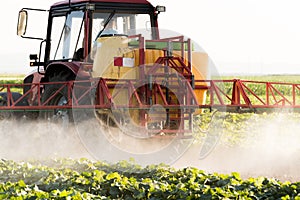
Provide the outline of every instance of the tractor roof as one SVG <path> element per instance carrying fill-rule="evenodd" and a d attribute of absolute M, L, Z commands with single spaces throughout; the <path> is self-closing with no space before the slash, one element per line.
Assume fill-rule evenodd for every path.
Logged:
<path fill-rule="evenodd" d="M 126 3 L 141 4 L 145 4 L 149 5 L 150 3 L 146 0 L 70 0 L 71 2 L 71 4 L 78 3 Z M 69 4 L 69 0 L 66 0 L 58 2 L 53 5 L 54 6 L 66 5 Z"/>

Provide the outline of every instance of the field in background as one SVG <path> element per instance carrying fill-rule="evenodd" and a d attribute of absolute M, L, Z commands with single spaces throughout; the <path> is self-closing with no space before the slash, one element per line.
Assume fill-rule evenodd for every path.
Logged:
<path fill-rule="evenodd" d="M 250 80 L 256 81 L 273 82 L 283 82 L 296 83 L 300 83 L 300 75 L 264 75 L 258 76 L 260 75 L 254 76 L 240 76 L 236 75 L 238 76 L 220 76 L 221 80 L 229 80 L 233 79 Z M 219 79 L 219 76 L 218 78 L 215 79 Z"/>
<path fill-rule="evenodd" d="M 300 83 L 300 75 L 275 75 L 247 76 L 231 75 L 233 76 L 225 76 L 217 77 L 213 77 L 214 79 L 229 80 L 234 79 L 249 80 L 271 82 L 283 82 L 296 83 Z M 8 81 L 13 83 L 17 83 L 22 82 L 22 81 L 26 75 L 24 74 L 0 74 L 0 83 L 8 83 L 4 81 Z"/>
<path fill-rule="evenodd" d="M 0 84 L 11 84 L 22 83 L 25 76 L 25 74 L 0 74 Z"/>

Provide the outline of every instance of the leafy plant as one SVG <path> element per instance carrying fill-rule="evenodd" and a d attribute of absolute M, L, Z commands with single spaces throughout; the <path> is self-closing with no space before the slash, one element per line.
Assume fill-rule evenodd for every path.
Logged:
<path fill-rule="evenodd" d="M 3 199 L 281 199 L 300 199 L 300 183 L 281 182 L 277 180 L 260 177 L 243 180 L 238 173 L 234 172 L 230 174 L 209 174 L 199 169 L 190 167 L 177 170 L 165 165 L 153 165 L 143 168 L 131 162 L 124 161 L 114 164 L 109 164 L 102 162 L 93 162 L 86 159 L 74 160 L 66 159 L 41 162 L 24 162 L 18 163 L 7 160 L 1 160 L 0 174 L 1 179 L 0 184 L 0 198 Z"/>

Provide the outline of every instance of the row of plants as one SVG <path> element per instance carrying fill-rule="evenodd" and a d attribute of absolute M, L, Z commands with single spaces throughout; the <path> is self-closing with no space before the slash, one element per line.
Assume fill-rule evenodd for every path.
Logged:
<path fill-rule="evenodd" d="M 247 179 L 243 180 L 238 173 L 224 174 L 210 174 L 196 168 L 190 168 L 176 169 L 163 165 L 154 165 L 142 167 L 131 162 L 122 161 L 115 164 L 109 164 L 102 162 L 93 162 L 86 159 L 73 160 L 69 159 L 63 159 L 40 162 L 16 162 L 5 160 L 0 160 L 0 199 L 300 199 L 300 183 L 281 182 L 277 180 L 260 177 Z"/>

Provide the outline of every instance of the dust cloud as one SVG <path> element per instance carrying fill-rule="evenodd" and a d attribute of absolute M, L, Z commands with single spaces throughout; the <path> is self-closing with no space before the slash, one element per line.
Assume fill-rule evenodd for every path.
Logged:
<path fill-rule="evenodd" d="M 59 158 L 83 158 L 81 157 L 89 158 L 89 154 L 81 143 L 79 137 L 77 136 L 75 128 L 71 125 L 68 127 L 62 127 L 54 123 L 40 120 L 11 119 L 7 120 L 0 120 L 0 158 L 18 161 L 21 160 L 46 159 Z"/>
<path fill-rule="evenodd" d="M 199 154 L 203 144 L 195 144 L 173 165 L 176 167 L 180 167 L 193 166 L 211 173 L 215 172 L 224 173 L 239 172 L 243 178 L 263 176 L 271 178 L 275 178 L 284 181 L 300 181 L 300 173 L 299 169 L 300 163 L 300 117 L 291 113 L 277 113 L 270 116 L 259 117 L 255 114 L 245 122 L 249 125 L 246 131 L 245 129 L 245 137 L 242 144 L 230 145 L 223 144 L 221 138 L 219 142 L 205 158 L 200 159 Z M 223 135 L 220 137 L 227 137 Z"/>
<path fill-rule="evenodd" d="M 245 123 L 249 124 L 242 144 L 234 145 L 229 145 L 222 142 L 222 138 L 227 136 L 224 134 L 220 134 L 220 138 L 216 146 L 212 147 L 211 152 L 204 157 L 200 159 L 200 152 L 203 144 L 193 144 L 172 166 L 179 168 L 190 166 L 199 168 L 208 172 L 212 173 L 216 172 L 223 173 L 239 172 L 243 178 L 263 176 L 271 178 L 276 178 L 281 180 L 300 181 L 300 173 L 299 169 L 300 163 L 300 115 L 294 115 L 291 113 L 279 113 L 269 117 L 267 116 L 262 118 L 255 114 L 249 119 Z M 46 121 L 24 120 L 16 120 L 10 119 L 0 121 L 0 158 L 8 159 L 17 161 L 21 160 L 61 158 L 83 158 L 93 159 L 82 143 L 76 131 L 76 128 L 71 125 L 64 128 L 58 125 Z"/>

